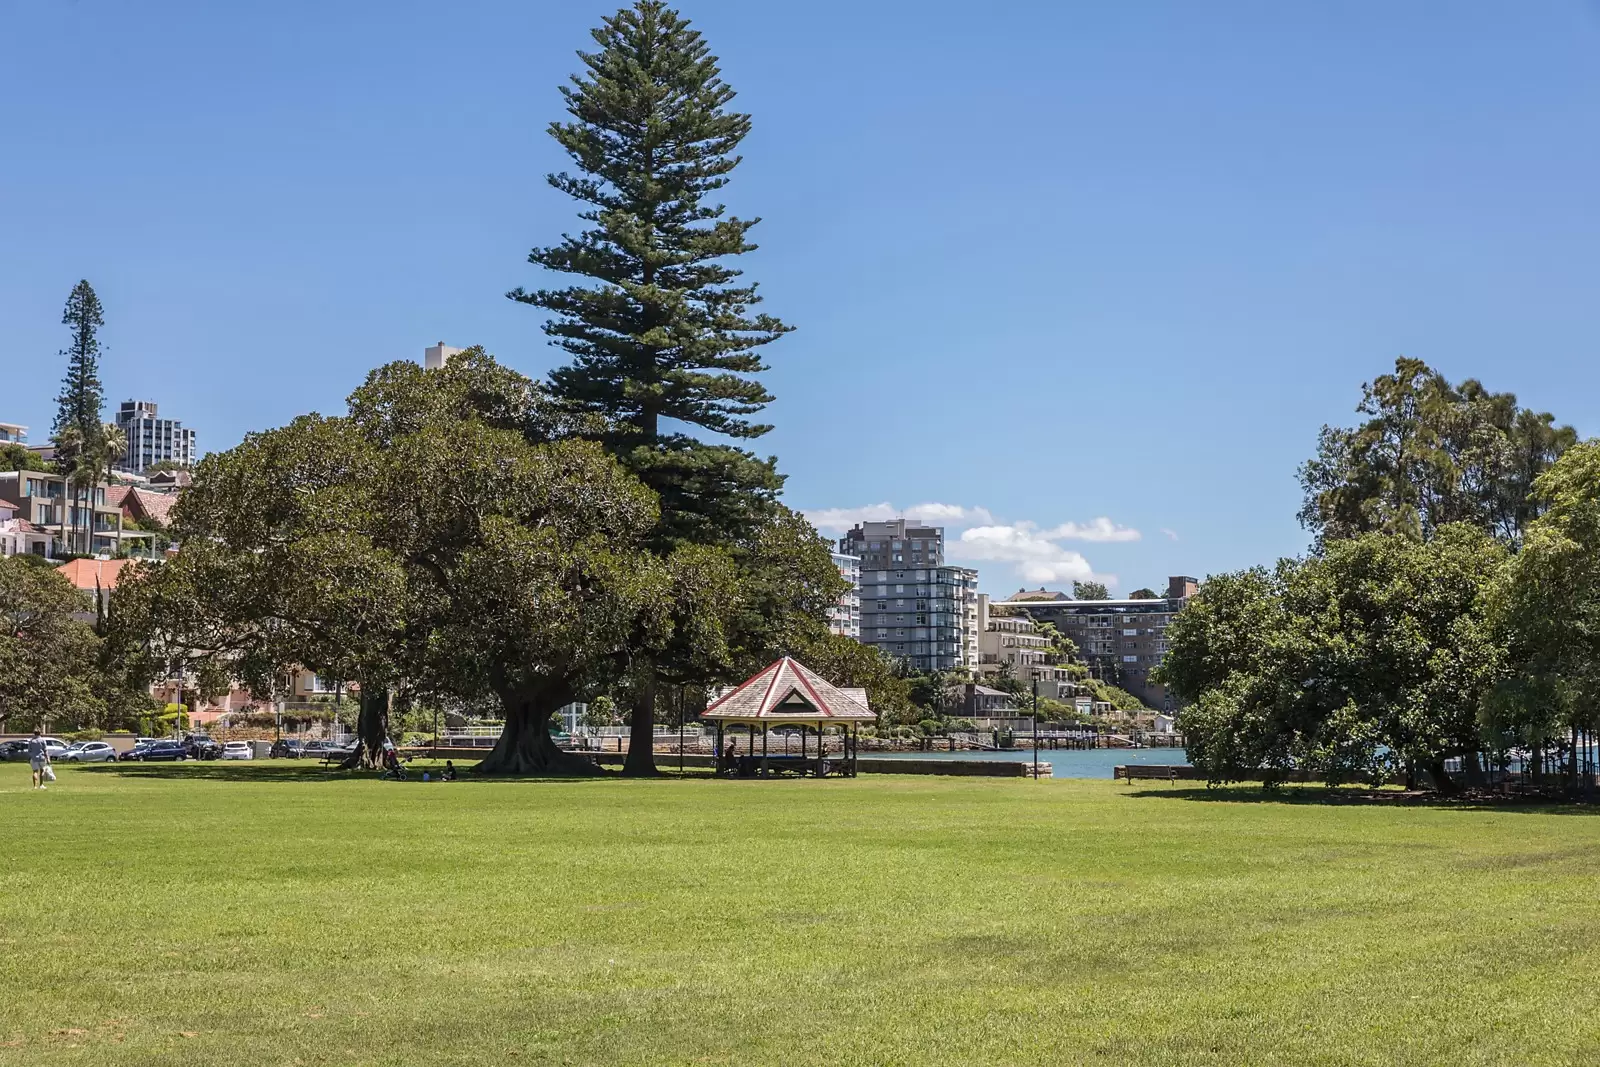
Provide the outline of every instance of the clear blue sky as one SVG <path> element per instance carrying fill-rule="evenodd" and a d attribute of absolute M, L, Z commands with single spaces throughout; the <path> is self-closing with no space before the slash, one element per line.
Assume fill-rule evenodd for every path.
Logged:
<path fill-rule="evenodd" d="M 788 501 L 806 510 L 944 505 L 956 556 L 978 561 L 989 591 L 1095 571 L 1125 590 L 1301 552 L 1295 473 L 1324 421 L 1349 421 L 1361 385 L 1403 353 L 1518 395 L 1592 435 L 1600 426 L 1600 7 L 1584 0 L 1285 3 L 1261 2 L 992 3 L 691 0 L 685 4 L 757 123 L 727 202 L 764 220 L 746 267 L 797 332 L 770 348 L 776 431 L 762 442 L 790 476 Z M 541 180 L 564 160 L 543 132 L 588 30 L 611 5 L 572 0 L 227 4 L 157 0 L 14 0 L 0 5 L 9 92 L 0 95 L 0 324 L 5 334 L 0 416 L 47 434 L 60 372 L 60 307 L 77 278 L 90 278 L 107 308 L 107 399 L 153 398 L 215 450 L 307 410 L 334 411 L 367 369 L 434 343 L 480 344 L 532 375 L 554 365 L 535 313 L 501 294 L 540 281 L 524 255 L 573 225 L 573 207 Z"/>

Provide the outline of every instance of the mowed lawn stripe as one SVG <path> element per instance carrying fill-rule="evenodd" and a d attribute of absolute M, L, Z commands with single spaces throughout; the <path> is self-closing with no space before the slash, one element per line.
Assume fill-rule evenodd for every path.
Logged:
<path fill-rule="evenodd" d="M 1600 817 L 1580 811 L 1322 803 L 1317 791 L 1262 801 L 1257 793 L 1089 782 L 880 777 L 818 782 L 649 781 L 389 783 L 275 764 L 69 769 L 48 793 L 28 791 L 25 766 L 0 764 L 0 1064 L 13 1063 L 575 1063 L 1598 1063 Z"/>

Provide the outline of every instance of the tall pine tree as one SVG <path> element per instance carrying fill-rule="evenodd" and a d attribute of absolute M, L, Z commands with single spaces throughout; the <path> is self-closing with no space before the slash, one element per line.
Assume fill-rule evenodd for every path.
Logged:
<path fill-rule="evenodd" d="M 87 485 L 91 496 L 98 473 L 103 428 L 101 414 L 105 401 L 99 374 L 99 360 L 102 350 L 97 331 L 104 323 L 101 305 L 88 280 L 80 280 L 73 288 L 65 305 L 62 322 L 71 328 L 71 345 L 58 353 L 67 359 L 67 370 L 58 399 L 58 410 L 53 427 L 57 464 L 70 478 L 72 504 L 65 509 L 71 514 L 63 516 L 63 533 L 71 526 L 74 531 L 65 538 L 75 552 L 79 493 Z M 92 546 L 92 517 L 82 547 L 86 553 Z"/>
<path fill-rule="evenodd" d="M 65 307 L 62 322 L 71 328 L 71 345 L 58 353 L 67 359 L 67 368 L 58 402 L 58 410 L 52 433 L 57 436 L 69 428 L 76 429 L 86 444 L 97 440 L 102 425 L 101 414 L 104 404 L 104 392 L 99 376 L 99 359 L 102 350 L 97 331 L 104 323 L 101 303 L 87 280 L 81 280 L 72 289 Z"/>
<path fill-rule="evenodd" d="M 727 260 L 755 249 L 747 235 L 758 220 L 728 216 L 723 205 L 706 199 L 724 186 L 741 159 L 735 150 L 751 128 L 750 116 L 729 109 L 734 95 L 699 32 L 661 0 L 637 0 L 592 32 L 599 51 L 578 53 L 584 68 L 562 91 L 572 121 L 552 123 L 548 131 L 571 157 L 577 172 L 548 175 L 549 184 L 581 202 L 585 230 L 529 254 L 530 263 L 582 279 L 564 288 L 510 292 L 509 297 L 547 310 L 545 332 L 574 359 L 551 374 L 552 394 L 569 408 L 606 419 L 606 440 L 621 462 L 659 495 L 662 515 L 653 540 L 662 557 L 687 544 L 715 546 L 735 555 L 782 511 L 776 500 L 782 484 L 774 463 L 733 444 L 701 439 L 695 430 L 740 441 L 758 438 L 771 427 L 751 421 L 773 398 L 754 376 L 767 369 L 757 352 L 790 328 L 772 316 L 753 312 L 758 293 Z M 653 773 L 652 736 L 657 681 L 662 674 L 686 681 L 701 670 L 700 658 L 686 647 L 635 660 L 627 687 L 632 709 L 632 734 L 625 773 Z"/>
<path fill-rule="evenodd" d="M 529 262 L 586 280 L 563 288 L 511 292 L 509 297 L 550 311 L 544 330 L 575 359 L 551 375 L 553 394 L 566 405 L 609 419 L 608 442 L 625 464 L 662 497 L 661 534 L 664 542 L 712 543 L 751 529 L 766 515 L 782 484 L 774 463 L 735 446 L 703 441 L 684 431 L 696 429 L 739 440 L 758 438 L 771 427 L 749 421 L 773 399 L 754 375 L 766 369 L 757 351 L 790 328 L 772 316 L 751 312 L 761 298 L 725 260 L 755 249 L 746 236 L 756 221 L 727 216 L 724 206 L 705 199 L 726 184 L 741 158 L 733 153 L 751 127 L 750 116 L 728 109 L 734 96 L 700 34 L 661 0 L 639 0 L 592 31 L 600 51 L 578 54 L 585 69 L 561 90 L 573 121 L 552 123 L 548 130 L 572 158 L 578 173 L 549 174 L 549 184 L 589 206 L 579 214 L 589 228 L 530 254 Z"/>

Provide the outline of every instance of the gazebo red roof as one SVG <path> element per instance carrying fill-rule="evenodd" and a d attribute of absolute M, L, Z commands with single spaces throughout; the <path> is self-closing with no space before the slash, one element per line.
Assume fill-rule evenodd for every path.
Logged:
<path fill-rule="evenodd" d="M 737 686 L 720 694 L 700 717 L 705 719 L 745 723 L 855 723 L 875 721 L 878 716 L 870 710 L 865 691 L 858 689 L 845 690 L 831 684 L 794 659 L 784 656 Z"/>

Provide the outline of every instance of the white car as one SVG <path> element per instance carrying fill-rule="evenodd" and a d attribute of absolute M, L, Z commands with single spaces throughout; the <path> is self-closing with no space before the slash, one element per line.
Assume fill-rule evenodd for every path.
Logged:
<path fill-rule="evenodd" d="M 222 760 L 251 760 L 254 756 L 252 744 L 247 741 L 229 741 L 223 745 Z"/>
<path fill-rule="evenodd" d="M 44 736 L 39 739 L 45 743 L 47 755 L 52 762 L 66 759 L 71 747 L 68 743 L 58 737 Z"/>
<path fill-rule="evenodd" d="M 75 743 L 69 747 L 62 758 L 67 761 L 83 763 L 94 762 L 115 762 L 118 757 L 116 750 L 109 744 L 103 741 L 84 741 Z"/>

